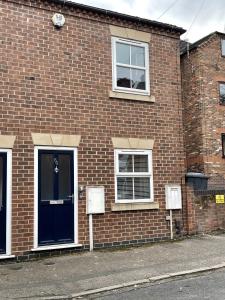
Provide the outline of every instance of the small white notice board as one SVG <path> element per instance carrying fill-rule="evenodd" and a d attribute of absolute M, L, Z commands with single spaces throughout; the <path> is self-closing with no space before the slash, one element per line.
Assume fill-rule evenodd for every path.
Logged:
<path fill-rule="evenodd" d="M 102 186 L 89 186 L 86 188 L 87 202 L 87 206 L 86 213 L 89 214 L 98 214 L 105 213 L 105 196 L 104 187 Z"/>

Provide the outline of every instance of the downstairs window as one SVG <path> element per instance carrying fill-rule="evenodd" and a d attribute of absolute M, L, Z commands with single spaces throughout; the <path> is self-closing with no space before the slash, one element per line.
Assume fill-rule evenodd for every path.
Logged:
<path fill-rule="evenodd" d="M 149 202 L 153 201 L 153 188 L 152 165 L 152 150 L 140 150 L 136 151 L 126 150 L 115 150 L 115 179 L 116 187 L 115 185 L 116 202 L 119 203 L 145 202 Z"/>

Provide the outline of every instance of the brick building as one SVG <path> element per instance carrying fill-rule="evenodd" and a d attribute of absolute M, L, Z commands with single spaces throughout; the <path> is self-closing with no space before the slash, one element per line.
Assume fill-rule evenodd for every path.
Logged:
<path fill-rule="evenodd" d="M 45 250 L 57 251 L 67 248 L 71 251 L 89 246 L 88 218 L 86 212 L 86 191 L 89 186 L 104 186 L 105 194 L 105 213 L 93 215 L 94 241 L 94 248 L 151 242 L 170 238 L 170 229 L 165 217 L 168 213 L 165 208 L 165 184 L 181 184 L 185 174 L 182 126 L 179 38 L 184 30 L 174 26 L 59 0 L 40 1 L 36 0 L 0 0 L 0 20 L 2 28 L 0 40 L 1 111 L 0 116 L 0 248 L 1 258 L 40 255 Z M 186 226 L 181 210 L 175 212 L 175 219 L 179 221 L 184 231 Z M 53 26 L 52 17 L 56 13 L 54 21 L 65 22 L 64 26 Z"/>
<path fill-rule="evenodd" d="M 225 83 L 225 78 L 224 74 L 225 66 L 225 34 L 214 32 L 186 48 L 183 52 L 181 59 L 182 85 L 184 121 L 185 146 L 187 157 L 187 167 L 188 171 L 201 172 L 211 176 L 211 182 L 218 183 L 218 177 L 221 176 L 220 182 L 223 183 L 225 168 L 223 144 L 225 129 L 225 122 L 224 117 L 225 109 L 224 105 Z"/>
<path fill-rule="evenodd" d="M 205 192 L 205 198 L 202 202 L 203 197 L 196 207 L 196 227 L 198 231 L 209 231 L 213 229 L 225 228 L 225 213 L 224 204 L 216 204 L 215 198 L 215 194 L 225 194 L 225 190 L 224 186 L 225 182 L 225 146 L 225 103 L 224 99 L 225 93 L 225 34 L 218 32 L 214 32 L 193 44 L 187 45 L 182 49 L 181 60 L 182 87 L 183 109 L 183 115 L 184 137 L 188 172 L 199 172 L 208 176 L 208 191 Z"/>

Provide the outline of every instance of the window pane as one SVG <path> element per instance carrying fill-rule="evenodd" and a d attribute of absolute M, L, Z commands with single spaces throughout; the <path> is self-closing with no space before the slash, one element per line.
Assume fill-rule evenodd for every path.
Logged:
<path fill-rule="evenodd" d="M 148 155 L 134 155 L 134 172 L 146 172 L 150 171 L 148 169 Z"/>
<path fill-rule="evenodd" d="M 144 47 L 132 46 L 131 47 L 131 64 L 134 65 L 138 66 L 145 67 L 145 49 Z"/>
<path fill-rule="evenodd" d="M 143 70 L 132 69 L 131 72 L 132 84 L 132 88 L 136 89 L 145 90 L 146 90 L 146 84 L 145 71 Z"/>
<path fill-rule="evenodd" d="M 117 67 L 117 86 L 119 87 L 123 87 L 130 88 L 131 86 L 130 72 L 130 68 L 122 67 Z"/>
<path fill-rule="evenodd" d="M 42 201 L 47 200 L 54 200 L 54 185 L 53 181 L 54 171 L 54 166 L 53 155 L 51 154 L 42 154 L 41 157 L 41 199 Z"/>
<path fill-rule="evenodd" d="M 225 41 L 223 38 L 221 41 L 222 55 L 225 55 Z"/>
<path fill-rule="evenodd" d="M 58 172 L 59 179 L 59 183 L 58 181 L 59 187 L 59 196 L 58 194 L 59 199 L 67 199 L 69 195 L 71 195 L 72 194 L 71 189 L 71 172 L 70 155 L 62 154 L 61 156 L 61 153 L 58 157 L 59 161 L 59 174 Z"/>
<path fill-rule="evenodd" d="M 129 199 L 127 200 L 133 199 L 133 178 L 123 177 L 118 177 L 117 180 L 117 199 L 120 200 L 124 200 Z"/>
<path fill-rule="evenodd" d="M 219 85 L 220 93 L 220 102 L 221 104 L 225 104 L 225 84 L 221 84 Z"/>
<path fill-rule="evenodd" d="M 132 161 L 132 155 L 128 154 L 119 154 L 119 172 L 133 172 Z"/>
<path fill-rule="evenodd" d="M 122 43 L 118 43 L 117 41 L 116 46 L 116 61 L 117 63 L 130 64 L 130 46 Z"/>
<path fill-rule="evenodd" d="M 134 198 L 137 199 L 150 199 L 150 178 L 148 177 L 137 177 L 135 178 L 134 179 Z"/>

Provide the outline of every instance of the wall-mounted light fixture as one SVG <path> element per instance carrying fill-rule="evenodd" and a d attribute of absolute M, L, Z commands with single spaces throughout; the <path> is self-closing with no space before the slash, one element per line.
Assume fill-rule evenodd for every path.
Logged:
<path fill-rule="evenodd" d="M 52 18 L 52 21 L 55 27 L 59 29 L 59 28 L 63 27 L 63 26 L 65 23 L 65 18 L 62 14 L 58 13 L 55 13 Z"/>

